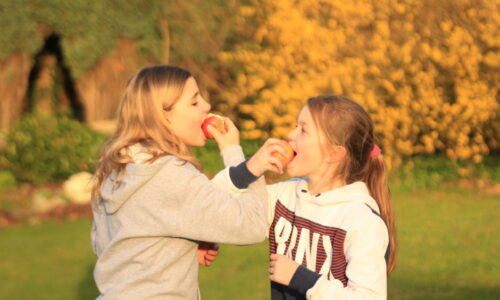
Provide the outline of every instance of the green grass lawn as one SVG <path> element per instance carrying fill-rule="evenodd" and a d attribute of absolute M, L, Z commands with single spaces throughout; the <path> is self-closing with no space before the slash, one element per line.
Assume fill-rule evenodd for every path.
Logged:
<path fill-rule="evenodd" d="M 474 191 L 420 192 L 399 191 L 394 193 L 394 202 L 396 207 L 399 250 L 396 270 L 389 279 L 389 299 L 500 299 L 500 261 L 497 256 L 500 245 L 498 234 L 500 230 L 500 220 L 498 216 L 500 200 L 497 196 L 487 196 Z M 62 223 L 48 222 L 38 225 L 12 227 L 0 231 L 0 299 L 92 299 L 97 293 L 92 278 L 92 270 L 95 259 L 90 249 L 89 240 L 90 220 L 81 220 Z M 200 269 L 202 299 L 268 299 L 269 284 L 267 280 L 267 242 L 247 247 L 221 246 L 221 253 L 214 266 Z"/>

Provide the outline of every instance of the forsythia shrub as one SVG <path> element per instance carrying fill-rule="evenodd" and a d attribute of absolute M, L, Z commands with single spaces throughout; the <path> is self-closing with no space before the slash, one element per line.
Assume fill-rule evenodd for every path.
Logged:
<path fill-rule="evenodd" d="M 384 0 L 374 1 L 356 0 L 352 1 L 332 0 L 315 1 L 309 0 L 252 0 L 250 5 L 241 8 L 240 27 L 251 34 L 241 33 L 247 42 L 241 44 L 232 51 L 220 53 L 222 63 L 231 64 L 235 85 L 222 96 L 247 119 L 240 124 L 247 138 L 283 137 L 293 128 L 298 111 L 309 97 L 327 93 L 344 94 L 362 104 L 371 115 L 384 152 L 393 164 L 399 162 L 402 157 L 417 154 L 443 153 L 453 160 L 468 160 L 479 163 L 485 154 L 499 149 L 500 22 L 499 5 L 497 0 Z"/>

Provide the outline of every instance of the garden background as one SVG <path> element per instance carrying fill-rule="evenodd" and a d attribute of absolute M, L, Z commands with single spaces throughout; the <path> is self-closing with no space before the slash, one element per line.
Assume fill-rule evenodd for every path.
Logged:
<path fill-rule="evenodd" d="M 500 132 L 500 0 L 381 0 L 377 1 L 303 0 L 183 0 L 100 0 L 2 0 L 0 4 L 0 203 L 0 299 L 91 299 L 97 295 L 92 278 L 92 267 L 95 262 L 89 243 L 90 217 L 87 186 L 99 147 L 113 129 L 116 108 L 122 90 L 130 74 L 142 66 L 167 63 L 182 66 L 192 71 L 205 97 L 216 112 L 230 117 L 241 128 L 244 150 L 250 156 L 267 137 L 285 137 L 294 124 L 298 111 L 308 97 L 328 93 L 347 95 L 362 104 L 372 116 L 383 153 L 391 169 L 390 180 L 395 204 L 399 251 L 396 269 L 389 279 L 389 299 L 500 299 L 500 262 L 496 257 L 500 244 L 496 234 L 499 230 L 500 171 L 499 154 Z M 201 269 L 201 289 L 204 299 L 268 299 L 267 262 L 267 244 L 245 247 L 223 246 L 215 266 Z M 206 174 L 210 176 L 223 166 L 213 142 L 205 147 L 193 150 L 203 163 Z M 269 182 L 286 178 L 268 174 Z"/>

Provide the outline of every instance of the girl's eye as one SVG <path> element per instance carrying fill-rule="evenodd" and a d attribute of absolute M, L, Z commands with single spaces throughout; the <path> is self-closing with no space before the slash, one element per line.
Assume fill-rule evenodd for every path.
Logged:
<path fill-rule="evenodd" d="M 197 106 L 199 102 L 198 101 L 191 104 L 194 106 Z"/>
<path fill-rule="evenodd" d="M 305 133 L 304 127 L 297 123 L 295 126 L 296 129 L 300 128 L 300 131 L 301 133 Z"/>

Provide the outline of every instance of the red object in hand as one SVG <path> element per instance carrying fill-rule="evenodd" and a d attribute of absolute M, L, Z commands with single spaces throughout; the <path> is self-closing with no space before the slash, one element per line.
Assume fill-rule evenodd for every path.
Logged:
<path fill-rule="evenodd" d="M 272 153 L 272 155 L 280 160 L 283 166 L 284 167 L 288 166 L 288 165 L 293 159 L 295 155 L 293 148 L 291 147 L 289 143 L 285 143 L 283 146 L 284 149 L 286 154 L 285 156 L 280 152 L 275 151 L 275 152 Z"/>
<path fill-rule="evenodd" d="M 207 129 L 207 126 L 210 125 L 220 132 L 225 134 L 226 130 L 223 118 L 221 116 L 213 114 L 209 113 L 211 114 L 208 114 L 206 119 L 203 122 L 201 126 L 202 130 L 204 134 L 207 139 L 212 139 L 213 137 Z"/>

